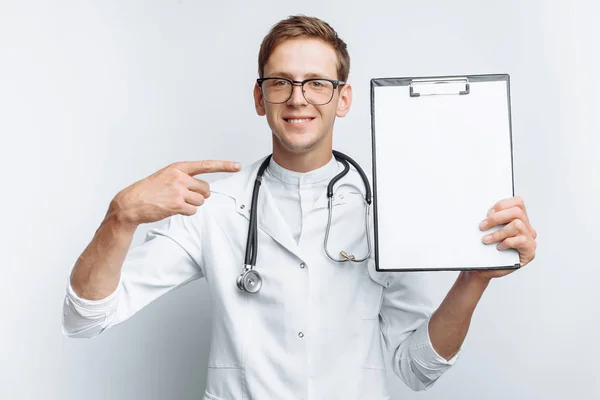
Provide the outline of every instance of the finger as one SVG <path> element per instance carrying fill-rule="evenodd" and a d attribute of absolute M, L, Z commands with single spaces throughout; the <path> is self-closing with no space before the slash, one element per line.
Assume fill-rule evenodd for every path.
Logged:
<path fill-rule="evenodd" d="M 193 205 L 185 203 L 180 209 L 178 213 L 186 216 L 190 216 L 195 214 L 197 210 L 197 207 Z"/>
<path fill-rule="evenodd" d="M 524 212 L 526 211 L 524 201 L 520 196 L 516 196 L 512 197 L 506 198 L 499 201 L 492 207 L 490 211 L 496 212 L 514 207 L 520 207 Z"/>
<path fill-rule="evenodd" d="M 507 198 L 499 201 L 489 210 L 487 215 L 490 216 L 492 213 L 515 207 L 521 208 L 524 214 L 523 221 L 528 226 L 530 233 L 534 239 L 537 237 L 537 233 L 531 225 L 524 201 L 521 196 L 515 196 L 513 197 Z"/>
<path fill-rule="evenodd" d="M 527 228 L 523 222 L 523 221 L 516 219 L 509 223 L 505 226 L 490 234 L 486 235 L 482 238 L 483 243 L 488 244 L 499 242 L 507 238 L 519 235 L 528 233 Z"/>
<path fill-rule="evenodd" d="M 188 180 L 187 178 L 184 183 L 188 190 L 195 192 L 201 195 L 206 198 L 210 196 L 210 186 L 207 182 L 190 176 Z"/>
<path fill-rule="evenodd" d="M 175 163 L 174 166 L 187 174 L 191 176 L 197 175 L 203 173 L 226 172 L 237 172 L 241 169 L 241 165 L 237 162 L 221 160 L 203 160 L 199 161 L 188 161 Z"/>
<path fill-rule="evenodd" d="M 522 260 L 528 260 L 524 263 L 526 263 L 533 258 L 535 249 L 532 238 L 525 235 L 521 235 L 512 237 L 506 239 L 497 245 L 498 250 L 516 249 L 519 253 Z"/>
<path fill-rule="evenodd" d="M 184 195 L 184 199 L 186 203 L 194 206 L 200 206 L 204 204 L 205 198 L 204 196 L 196 192 L 188 190 Z"/>
<path fill-rule="evenodd" d="M 526 236 L 522 235 L 518 235 L 520 236 L 516 236 L 507 238 L 497 245 L 498 250 L 505 250 L 511 248 L 518 250 L 524 249 L 526 245 L 527 241 L 527 240 Z"/>
<path fill-rule="evenodd" d="M 521 219 L 524 213 L 521 208 L 516 207 L 496 212 L 490 215 L 480 223 L 480 230 L 487 230 L 499 225 L 511 223 L 510 222 L 515 219 Z"/>
<path fill-rule="evenodd" d="M 498 225 L 511 223 L 510 222 L 517 219 L 524 223 L 528 233 L 534 240 L 537 236 L 537 233 L 530 224 L 527 214 L 519 207 L 512 207 L 512 208 L 503 210 L 489 214 L 487 218 L 483 221 L 480 226 L 482 230 L 486 230 Z M 485 220 L 486 224 L 483 224 Z"/>

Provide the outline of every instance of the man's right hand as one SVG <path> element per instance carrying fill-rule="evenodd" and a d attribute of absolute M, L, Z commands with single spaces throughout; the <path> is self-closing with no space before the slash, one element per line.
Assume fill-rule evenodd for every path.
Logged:
<path fill-rule="evenodd" d="M 208 183 L 202 180 L 193 177 L 198 174 L 216 172 L 238 172 L 241 168 L 240 164 L 230 161 L 222 161 L 204 160 L 202 161 L 176 162 L 133 184 L 119 192 L 111 202 L 110 209 L 118 214 L 122 222 L 135 226 L 145 223 L 149 223 L 159 221 L 175 214 L 192 215 L 196 213 L 196 207 L 202 205 L 210 195 L 210 187 Z"/>

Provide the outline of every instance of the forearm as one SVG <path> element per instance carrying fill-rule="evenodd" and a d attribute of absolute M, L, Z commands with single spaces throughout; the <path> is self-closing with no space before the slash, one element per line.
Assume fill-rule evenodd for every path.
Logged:
<path fill-rule="evenodd" d="M 99 300 L 105 298 L 115 291 L 120 280 L 121 268 L 128 250 L 131 244 L 136 227 L 124 221 L 112 205 L 90 243 L 78 259 L 71 274 L 70 280 L 72 288 L 79 297 L 91 300 Z"/>
<path fill-rule="evenodd" d="M 429 322 L 429 333 L 430 339 L 434 348 L 438 354 L 448 360 L 454 356 L 460 348 L 465 338 L 468 331 L 473 313 L 483 293 L 489 283 L 489 279 L 479 278 L 476 273 L 465 271 L 460 273 L 456 281 L 440 306 L 432 316 Z"/>

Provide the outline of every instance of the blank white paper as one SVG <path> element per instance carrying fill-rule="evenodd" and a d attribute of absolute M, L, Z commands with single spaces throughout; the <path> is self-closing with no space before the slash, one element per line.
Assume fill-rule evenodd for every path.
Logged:
<path fill-rule="evenodd" d="M 480 238 L 494 230 L 480 231 L 479 224 L 496 201 L 513 196 L 511 145 L 507 81 L 471 82 L 470 94 L 409 97 L 409 86 L 392 86 L 374 87 L 374 111 L 377 213 L 378 261 L 379 269 L 459 269 L 513 266 L 520 261 L 516 250 L 499 251 L 494 244 L 485 246 Z"/>

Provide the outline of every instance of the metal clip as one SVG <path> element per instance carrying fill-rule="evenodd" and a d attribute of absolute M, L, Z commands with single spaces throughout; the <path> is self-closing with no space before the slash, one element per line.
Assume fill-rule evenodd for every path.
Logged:
<path fill-rule="evenodd" d="M 410 97 L 415 97 L 435 95 L 466 95 L 470 93 L 470 86 L 468 78 L 459 78 L 451 77 L 453 78 L 429 79 L 417 79 L 411 80 L 409 87 L 410 89 Z"/>

